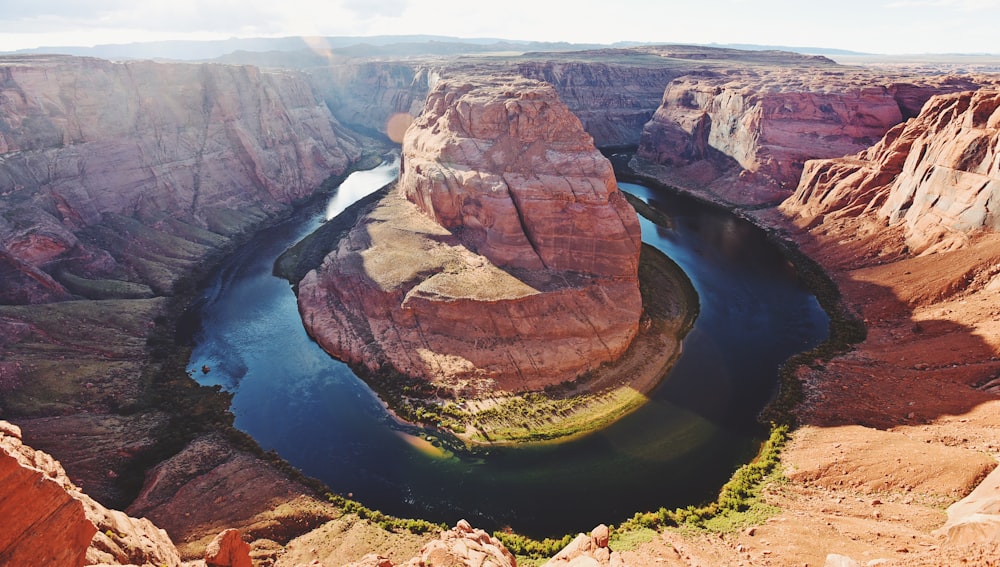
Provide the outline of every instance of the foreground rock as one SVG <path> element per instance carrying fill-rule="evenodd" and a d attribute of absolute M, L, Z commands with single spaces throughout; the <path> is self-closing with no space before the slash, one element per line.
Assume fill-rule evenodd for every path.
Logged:
<path fill-rule="evenodd" d="M 543 565 L 546 567 L 563 567 L 572 565 L 574 567 L 596 567 L 601 566 L 624 567 L 625 563 L 621 555 L 609 548 L 609 528 L 602 524 L 593 529 L 590 534 L 580 534 L 565 548 L 559 552 Z"/>
<path fill-rule="evenodd" d="M 127 564 L 180 565 L 179 555 L 167 534 L 147 520 L 132 518 L 121 512 L 107 509 L 91 499 L 70 482 L 60 464 L 44 453 L 35 450 L 21 443 L 20 429 L 7 422 L 0 422 L 0 508 L 5 524 L 0 533 L 0 560 L 6 565 L 42 565 Z"/>
<path fill-rule="evenodd" d="M 308 273 L 299 285 L 299 305 L 307 329 L 329 353 L 377 372 L 384 365 L 466 396 L 497 390 L 525 391 L 576 379 L 580 374 L 621 356 L 636 333 L 642 308 L 637 275 L 640 240 L 637 216 L 618 191 L 610 164 L 598 153 L 577 119 L 563 107 L 551 86 L 518 78 L 441 82 L 429 96 L 424 112 L 406 134 L 399 184 L 361 218 L 317 269 Z"/>

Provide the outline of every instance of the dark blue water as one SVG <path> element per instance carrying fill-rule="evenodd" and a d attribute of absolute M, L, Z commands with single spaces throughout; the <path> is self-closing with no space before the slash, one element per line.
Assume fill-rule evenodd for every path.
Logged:
<path fill-rule="evenodd" d="M 265 230 L 225 261 L 210 279 L 200 300 L 201 327 L 189 367 L 193 370 L 209 365 L 210 374 L 195 373 L 203 384 L 220 384 L 233 393 L 235 425 L 309 475 L 319 478 L 334 490 L 387 513 L 453 523 L 462 517 L 487 530 L 507 525 L 533 536 L 549 536 L 590 529 L 599 522 L 616 523 L 638 511 L 695 504 L 711 498 L 736 468 L 755 454 L 765 433 L 754 418 L 774 393 L 778 365 L 790 355 L 819 343 L 826 336 L 828 319 L 787 262 L 758 229 L 729 214 L 682 197 L 623 182 L 622 189 L 646 200 L 669 216 L 669 228 L 642 221 L 643 239 L 672 257 L 686 271 L 701 297 L 701 313 L 684 344 L 681 358 L 645 406 L 610 427 L 573 442 L 518 448 L 495 448 L 478 455 L 456 455 L 396 427 L 372 392 L 344 365 L 328 356 L 304 333 L 288 283 L 270 275 L 275 257 L 325 219 L 322 212 Z M 395 164 L 351 176 L 335 198 L 349 202 L 393 179 Z"/>

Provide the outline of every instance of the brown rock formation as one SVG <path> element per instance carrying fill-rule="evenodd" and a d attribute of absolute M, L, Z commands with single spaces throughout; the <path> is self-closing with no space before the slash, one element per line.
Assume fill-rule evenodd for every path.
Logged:
<path fill-rule="evenodd" d="M 543 567 L 564 567 L 572 565 L 574 567 L 590 567 L 607 566 L 624 567 L 625 563 L 621 555 L 609 549 L 609 528 L 602 524 L 593 529 L 590 534 L 580 534 L 566 547 L 545 563 Z"/>
<path fill-rule="evenodd" d="M 425 112 L 407 132 L 398 190 L 388 195 L 361 219 L 320 266 L 299 283 L 299 304 L 307 329 L 327 351 L 352 363 L 362 363 L 374 370 L 387 363 L 405 374 L 424 378 L 453 389 L 524 391 L 563 382 L 622 354 L 637 331 L 641 305 L 637 277 L 640 237 L 637 217 L 617 189 L 610 165 L 596 150 L 578 122 L 559 101 L 552 86 L 517 78 L 482 82 L 442 81 L 428 98 Z"/>
<path fill-rule="evenodd" d="M 958 547 L 981 542 L 1000 541 L 1000 468 L 995 468 L 969 495 L 949 507 L 947 511 L 948 520 L 937 532 L 945 537 L 947 545 Z"/>
<path fill-rule="evenodd" d="M 461 74 L 498 75 L 516 74 L 529 79 L 547 82 L 555 87 L 561 100 L 581 122 L 598 147 L 636 145 L 643 128 L 659 105 L 666 84 L 683 72 L 661 58 L 655 58 L 636 50 L 606 50 L 589 53 L 587 58 L 563 57 L 556 54 L 536 53 L 513 62 L 495 57 L 484 58 L 466 57 L 458 60 L 398 61 L 382 61 L 341 64 L 309 70 L 310 77 L 339 121 L 363 131 L 377 131 L 385 135 L 390 117 L 398 113 L 407 113 L 415 117 L 420 113 L 427 94 L 443 78 Z"/>
<path fill-rule="evenodd" d="M 43 453 L 36 453 L 20 443 L 20 429 L 6 422 L 0 422 L 0 514 L 3 518 L 3 528 L 0 532 L 0 563 L 7 565 L 55 564 L 79 567 L 84 564 L 89 543 L 98 529 L 87 519 L 83 504 L 68 493 L 66 489 L 72 487 L 56 462 Z"/>
<path fill-rule="evenodd" d="M 204 559 L 207 567 L 253 567 L 250 556 L 250 545 L 243 541 L 239 530 L 233 529 L 227 529 L 220 533 L 206 548 Z"/>
<path fill-rule="evenodd" d="M 809 67 L 731 71 L 704 71 L 679 78 L 667 85 L 662 104 L 644 130 L 638 152 L 639 157 L 674 169 L 688 185 L 714 187 L 727 202 L 753 204 L 781 199 L 796 187 L 806 160 L 854 154 L 869 147 L 934 94 L 976 87 L 970 80 L 940 80 L 936 82 L 900 83 L 862 71 L 828 64 Z"/>
<path fill-rule="evenodd" d="M 991 204 L 1000 199 L 1000 100 L 1000 92 L 985 90 L 938 96 L 930 100 L 918 117 L 891 130 L 880 143 L 865 152 L 847 158 L 810 162 L 795 195 L 782 206 L 783 210 L 810 219 L 823 215 L 834 217 L 856 216 L 868 213 L 903 231 L 907 245 L 914 251 L 962 245 L 975 230 L 1000 230 L 1000 220 Z"/>
<path fill-rule="evenodd" d="M 474 529 L 466 520 L 460 520 L 453 529 L 444 532 L 436 539 L 431 541 L 422 547 L 417 555 L 408 561 L 399 565 L 406 567 L 430 567 L 434 566 L 465 567 L 516 567 L 516 561 L 514 557 L 498 539 L 479 529 Z M 358 561 L 350 563 L 345 567 L 393 567 L 394 563 L 386 557 L 370 553 Z"/>
<path fill-rule="evenodd" d="M 118 63 L 84 58 L 35 56 L 0 59 L 0 207 L 6 213 L 0 221 L 0 251 L 25 265 L 56 275 L 65 268 L 79 276 L 149 283 L 160 291 L 168 291 L 179 265 L 201 258 L 220 235 L 231 235 L 294 200 L 308 195 L 332 174 L 341 173 L 360 155 L 359 147 L 318 100 L 305 76 L 290 72 L 262 72 L 252 67 L 141 62 Z M 26 286 L 21 296 L 5 293 L 8 301 L 38 302 L 65 298 L 66 291 L 11 261 L 4 261 L 0 275 L 17 273 Z"/>
<path fill-rule="evenodd" d="M 20 438 L 20 429 L 6 422 L 0 422 L 0 510 L 4 519 L 4 526 L 0 533 L 0 559 L 6 565 L 36 565 L 131 564 L 180 565 L 180 559 L 166 532 L 157 528 L 149 520 L 132 518 L 119 511 L 109 510 L 94 501 L 70 482 L 60 464 L 46 454 L 24 445 Z"/>

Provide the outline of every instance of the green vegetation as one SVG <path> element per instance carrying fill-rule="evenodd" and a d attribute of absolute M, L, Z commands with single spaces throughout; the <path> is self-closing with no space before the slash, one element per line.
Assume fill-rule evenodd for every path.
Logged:
<path fill-rule="evenodd" d="M 620 552 L 633 550 L 644 544 L 653 540 L 658 533 L 656 530 L 645 528 L 637 528 L 628 530 L 620 529 L 612 532 L 609 543 L 610 548 Z"/>
<path fill-rule="evenodd" d="M 546 538 L 542 540 L 537 540 L 509 531 L 496 531 L 493 535 L 502 542 L 507 549 L 519 557 L 534 559 L 549 557 L 557 553 L 572 542 L 575 536 L 569 534 L 561 538 Z"/>
<path fill-rule="evenodd" d="M 603 365 L 573 381 L 547 387 L 542 391 L 497 394 L 468 400 L 460 397 L 451 390 L 431 384 L 425 380 L 406 376 L 387 366 L 374 373 L 357 364 L 353 369 L 379 396 L 400 419 L 429 428 L 447 431 L 470 444 L 517 444 L 562 441 L 603 428 L 645 404 L 648 399 L 645 394 L 661 381 L 675 361 L 681 340 L 692 327 L 699 309 L 697 292 L 678 265 L 654 248 L 644 244 L 640 258 L 639 277 L 643 303 L 643 327 L 626 353 L 616 362 Z M 297 256 L 308 257 L 311 244 L 303 242 Z M 316 237 L 326 240 L 330 235 Z"/>
<path fill-rule="evenodd" d="M 153 291 L 148 285 L 126 281 L 109 279 L 90 279 L 77 276 L 65 271 L 62 271 L 56 274 L 56 279 L 69 290 L 72 294 L 82 296 L 88 299 L 100 300 L 113 299 L 142 299 L 154 297 Z"/>
<path fill-rule="evenodd" d="M 327 493 L 327 499 L 346 514 L 354 514 L 379 526 L 386 531 L 396 532 L 405 530 L 415 534 L 421 534 L 440 531 L 447 529 L 446 525 L 433 523 L 425 520 L 415 519 L 400 519 L 366 507 L 357 502 L 332 493 Z"/>
<path fill-rule="evenodd" d="M 672 526 L 688 526 L 707 529 L 717 529 L 725 527 L 726 531 L 760 521 L 775 510 L 762 504 L 760 500 L 761 492 L 766 480 L 778 471 L 780 452 L 787 440 L 789 429 L 786 424 L 773 427 L 770 437 L 763 445 L 757 457 L 751 462 L 739 468 L 722 488 L 716 501 L 702 506 L 690 506 L 673 510 L 662 508 L 654 512 L 639 512 L 618 528 L 625 532 L 636 529 L 659 529 Z"/>

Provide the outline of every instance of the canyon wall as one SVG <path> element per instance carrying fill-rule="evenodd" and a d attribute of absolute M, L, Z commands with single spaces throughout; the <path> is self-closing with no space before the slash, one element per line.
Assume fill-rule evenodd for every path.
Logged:
<path fill-rule="evenodd" d="M 336 357 L 377 370 L 387 363 L 398 371 L 471 395 L 495 390 L 524 391 L 566 381 L 621 355 L 637 332 L 641 305 L 637 275 L 640 235 L 637 217 L 618 190 L 611 167 L 550 85 L 515 77 L 478 77 L 440 81 L 428 98 L 424 111 L 405 135 L 398 187 L 366 212 L 318 266 L 299 283 L 299 304 L 308 332 Z"/>
<path fill-rule="evenodd" d="M 366 132 L 390 135 L 390 118 L 401 113 L 416 117 L 423 107 L 424 99 L 439 80 L 454 74 L 513 74 L 553 84 L 563 102 L 581 122 L 598 147 L 631 146 L 638 144 L 642 130 L 660 104 L 665 85 L 682 72 L 671 65 L 657 64 L 639 51 L 617 50 L 613 53 L 595 54 L 595 60 L 547 57 L 543 54 L 530 54 L 519 59 L 507 60 L 497 58 L 426 61 L 420 62 L 390 61 L 364 62 L 309 69 L 309 75 L 333 113 L 342 123 Z"/>
<path fill-rule="evenodd" d="M 739 204 L 755 204 L 784 198 L 796 187 L 806 160 L 856 154 L 877 142 L 889 129 L 917 112 L 922 104 L 934 94 L 977 86 L 967 79 L 941 79 L 919 82 L 898 82 L 889 77 L 877 76 L 862 70 L 829 64 L 802 68 L 711 70 L 707 69 L 676 79 L 667 86 L 661 105 L 643 131 L 637 155 L 678 172 L 689 185 L 716 187 L 725 200 Z"/>
<path fill-rule="evenodd" d="M 971 234 L 982 230 L 997 231 L 1000 227 L 996 204 L 1000 198 L 1000 92 L 993 89 L 936 96 L 928 102 L 919 116 L 894 128 L 874 147 L 852 156 L 808 162 L 796 193 L 782 205 L 782 210 L 813 224 L 825 216 L 836 217 L 868 215 L 887 226 L 901 229 L 908 247 L 914 251 L 962 246 Z"/>
<path fill-rule="evenodd" d="M 342 173 L 360 154 L 359 144 L 333 117 L 317 97 L 305 76 L 294 72 L 264 72 L 252 67 L 141 62 L 115 63 L 95 59 L 38 56 L 7 58 L 0 61 L 0 226 L 0 258 L 5 286 L 0 301 L 16 304 L 65 299 L 73 292 L 95 287 L 93 281 L 117 281 L 118 296 L 167 292 L 184 265 L 191 266 L 222 240 L 312 192 L 330 175 Z"/>

